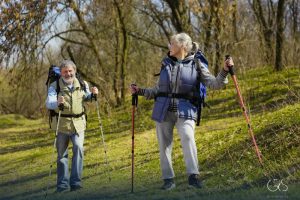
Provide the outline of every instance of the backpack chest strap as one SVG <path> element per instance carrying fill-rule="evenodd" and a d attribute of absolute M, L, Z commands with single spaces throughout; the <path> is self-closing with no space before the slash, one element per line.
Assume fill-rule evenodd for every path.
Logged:
<path fill-rule="evenodd" d="M 196 100 L 199 98 L 191 93 L 170 93 L 164 92 L 160 92 L 155 96 L 158 97 L 165 97 L 174 98 L 183 99 L 192 100 Z"/>

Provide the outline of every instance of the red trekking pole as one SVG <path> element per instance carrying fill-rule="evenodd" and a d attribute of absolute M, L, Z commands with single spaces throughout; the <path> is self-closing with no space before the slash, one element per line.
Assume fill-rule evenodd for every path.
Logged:
<path fill-rule="evenodd" d="M 229 66 L 229 73 L 230 73 L 234 83 L 239 99 L 239 102 L 243 112 L 245 118 L 247 123 L 248 129 L 248 131 L 252 139 L 252 141 L 254 145 L 257 156 L 261 165 L 263 165 L 261 154 L 261 153 L 257 145 L 253 132 L 252 127 L 250 123 L 250 120 L 247 113 L 246 107 L 245 107 L 241 93 L 239 89 L 237 79 L 233 69 L 233 66 Z M 230 58 L 230 55 L 226 55 L 225 57 L 225 61 L 226 60 Z"/>
<path fill-rule="evenodd" d="M 131 193 L 133 193 L 134 183 L 134 130 L 135 114 L 135 109 L 137 108 L 138 100 L 138 95 L 136 94 L 132 94 L 132 169 L 131 180 L 132 182 Z"/>

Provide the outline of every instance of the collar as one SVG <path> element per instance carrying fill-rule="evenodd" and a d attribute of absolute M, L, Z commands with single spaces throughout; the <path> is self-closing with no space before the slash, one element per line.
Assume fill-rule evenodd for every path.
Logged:
<path fill-rule="evenodd" d="M 183 60 L 179 60 L 175 57 L 174 56 L 170 56 L 170 51 L 169 53 L 168 51 L 167 56 L 166 58 L 170 61 L 174 63 L 177 62 L 184 63 L 188 63 L 192 60 L 194 59 L 194 55 L 193 53 L 189 53 Z"/>
<path fill-rule="evenodd" d="M 59 81 L 59 82 L 61 90 L 64 91 L 69 91 L 68 86 L 68 84 L 67 86 L 61 77 Z M 79 88 L 80 88 L 80 84 L 77 78 L 75 76 L 73 84 L 73 90 L 75 90 Z"/>

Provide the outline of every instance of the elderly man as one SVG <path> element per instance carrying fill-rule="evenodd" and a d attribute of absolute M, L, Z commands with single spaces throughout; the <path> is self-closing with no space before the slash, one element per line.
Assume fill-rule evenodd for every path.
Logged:
<path fill-rule="evenodd" d="M 92 94 L 97 95 L 99 90 L 95 87 L 92 87 L 92 91 L 91 93 L 86 82 L 81 83 L 76 77 L 76 66 L 71 60 L 64 60 L 60 66 L 61 77 L 58 81 L 51 84 L 48 90 L 48 96 L 46 102 L 47 109 L 54 110 L 57 114 L 59 110 L 60 105 L 63 105 L 63 107 L 58 128 L 58 132 L 56 145 L 57 151 L 57 192 L 62 192 L 67 191 L 70 187 L 72 192 L 82 188 L 81 181 L 83 166 L 83 151 L 84 133 L 86 126 L 86 121 L 84 109 L 84 101 L 91 100 L 92 98 Z M 68 161 L 68 146 L 70 139 L 74 145 L 72 149 L 73 153 L 71 173 L 69 178 Z M 58 114 L 55 115 L 52 119 L 51 127 L 55 130 L 57 126 Z"/>

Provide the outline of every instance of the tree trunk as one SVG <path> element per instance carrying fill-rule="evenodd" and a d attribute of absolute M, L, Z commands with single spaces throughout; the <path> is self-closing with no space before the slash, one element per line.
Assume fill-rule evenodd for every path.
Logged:
<path fill-rule="evenodd" d="M 76 15 L 80 25 L 85 35 L 89 41 L 91 45 L 93 53 L 95 54 L 96 58 L 100 68 L 100 70 L 102 66 L 102 62 L 99 50 L 97 45 L 93 38 L 93 37 L 85 21 L 84 22 L 84 17 L 83 17 L 81 12 L 77 6 L 74 0 L 68 0 L 69 4 L 70 4 L 70 8 L 73 10 Z"/>
<path fill-rule="evenodd" d="M 300 9 L 299 0 L 292 0 L 292 2 L 290 2 L 291 16 L 292 19 L 290 20 L 292 21 L 291 28 L 292 32 L 291 33 L 293 48 L 292 54 L 292 58 L 291 62 L 295 65 L 300 65 L 299 61 L 298 56 L 300 53 L 300 45 L 299 47 L 300 41 L 299 43 L 300 36 L 300 32 L 298 27 L 299 25 L 298 21 L 299 19 L 299 13 Z"/>
<path fill-rule="evenodd" d="M 234 2 L 232 6 L 233 7 L 232 18 L 232 23 L 233 31 L 234 41 L 237 42 L 239 41 L 237 27 L 237 12 L 238 14 L 237 9 L 237 0 L 234 0 Z"/>
<path fill-rule="evenodd" d="M 118 18 L 115 18 L 115 37 L 116 41 L 115 52 L 115 64 L 113 78 L 113 88 L 114 92 L 115 100 L 117 104 L 117 105 L 121 104 L 121 99 L 119 93 L 119 80 L 118 82 L 119 74 L 120 64 L 119 60 L 120 38 L 120 30 L 119 32 L 120 26 Z"/>
<path fill-rule="evenodd" d="M 128 50 L 129 44 L 127 31 L 125 26 L 123 27 L 122 27 L 123 45 L 122 51 L 121 68 L 120 78 L 121 82 L 121 98 L 123 104 L 125 102 L 126 86 L 125 87 L 126 72 L 128 57 Z"/>
<path fill-rule="evenodd" d="M 192 33 L 192 28 L 190 20 L 190 12 L 187 5 L 185 0 L 165 0 L 168 4 L 171 10 L 172 16 L 171 20 L 173 25 L 178 33 L 183 32 L 185 32 L 189 34 L 190 36 Z"/>
<path fill-rule="evenodd" d="M 128 45 L 129 47 L 128 40 L 128 34 L 125 19 L 126 21 L 124 12 L 127 12 L 127 16 L 129 15 L 128 10 L 125 10 L 125 4 L 123 1 L 123 5 L 115 0 L 114 3 L 117 10 L 119 23 L 120 23 L 120 28 L 122 40 L 122 48 L 121 46 L 122 51 L 121 55 L 120 72 L 119 76 L 120 80 L 120 89 L 121 103 L 124 103 L 125 101 L 126 88 L 125 84 L 126 78 L 126 72 L 128 57 Z"/>
<path fill-rule="evenodd" d="M 220 37 L 222 29 L 222 24 L 220 16 L 220 9 L 221 1 L 219 0 L 214 0 L 213 2 L 212 0 L 212 5 L 214 13 L 213 17 L 215 18 L 215 31 L 214 35 L 215 43 L 215 58 L 213 70 L 215 76 L 218 74 L 221 61 L 221 46 Z"/>
<path fill-rule="evenodd" d="M 273 56 L 272 37 L 273 33 L 272 26 L 273 21 L 271 19 L 267 21 L 269 22 L 268 24 L 264 16 L 262 7 L 261 2 L 260 0 L 254 0 L 252 6 L 254 13 L 258 22 L 260 26 L 262 37 L 264 41 L 265 51 L 265 55 L 267 64 L 271 64 L 273 60 L 274 54 Z M 270 12 L 269 15 L 270 17 Z"/>
<path fill-rule="evenodd" d="M 208 14 L 204 13 L 204 20 L 208 21 L 207 22 L 207 26 L 205 28 L 205 35 L 204 48 L 204 52 L 210 52 L 211 46 L 210 47 L 211 37 L 212 30 L 213 14 L 213 8 L 214 8 L 210 3 L 210 15 L 206 15 Z M 204 7 L 200 4 L 202 8 Z"/>
<path fill-rule="evenodd" d="M 276 53 L 275 66 L 275 70 L 278 71 L 279 71 L 283 69 L 282 58 L 283 39 L 284 23 L 284 6 L 285 0 L 279 0 L 278 3 L 277 10 L 276 25 L 277 23 L 276 36 Z"/>
<path fill-rule="evenodd" d="M 299 8 L 299 0 L 292 0 L 291 4 L 292 18 L 292 34 L 295 39 L 298 28 L 299 24 L 298 24 Z"/>

